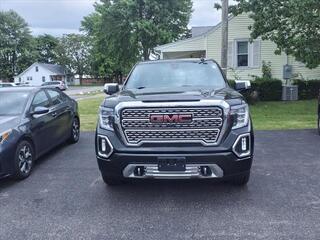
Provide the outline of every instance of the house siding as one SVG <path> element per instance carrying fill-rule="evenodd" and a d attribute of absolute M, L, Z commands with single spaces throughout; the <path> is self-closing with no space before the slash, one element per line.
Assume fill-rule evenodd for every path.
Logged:
<path fill-rule="evenodd" d="M 34 64 L 25 72 L 21 75 L 18 76 L 14 78 L 14 82 L 17 83 L 19 83 L 19 78 L 21 78 L 21 83 L 24 83 L 29 82 L 30 85 L 35 86 L 41 86 L 42 82 L 43 84 L 42 77 L 45 77 L 45 80 L 46 82 L 51 81 L 50 75 L 55 75 L 50 71 L 42 67 L 35 64 Z M 28 77 L 32 77 L 32 80 L 27 80 Z M 38 72 L 36 72 L 36 66 L 38 66 Z"/>
<path fill-rule="evenodd" d="M 293 68 L 293 76 L 306 79 L 320 79 L 320 67 L 311 70 L 307 68 L 301 63 L 294 60 L 294 58 L 285 54 L 275 55 L 276 44 L 270 41 L 262 41 L 261 39 L 257 39 L 260 43 L 260 63 L 250 65 L 255 67 L 250 67 L 240 68 L 232 67 L 228 69 L 228 79 L 234 79 L 251 80 L 255 76 L 262 76 L 262 61 L 270 62 L 272 73 L 273 78 L 283 79 L 283 65 L 290 64 Z M 162 56 L 166 57 L 166 52 L 175 53 L 178 59 L 180 57 L 179 52 L 198 50 L 206 50 L 206 57 L 214 59 L 220 64 L 221 56 L 221 27 L 219 26 L 214 30 L 210 31 L 199 38 L 192 39 L 189 41 L 182 41 L 170 45 L 157 48 L 162 51 Z M 229 43 L 238 40 L 250 39 L 250 31 L 248 27 L 253 24 L 253 20 L 249 18 L 248 14 L 243 14 L 238 16 L 232 17 L 229 21 Z"/>
<path fill-rule="evenodd" d="M 273 77 L 282 79 L 282 72 L 283 66 L 286 62 L 286 54 L 279 55 L 275 55 L 274 52 L 276 50 L 276 46 L 273 42 L 269 41 L 263 41 L 259 39 L 257 40 L 261 42 L 261 47 L 260 57 L 261 61 L 258 67 L 254 67 L 238 68 L 234 67 L 228 70 L 228 79 L 234 79 L 239 78 L 245 80 L 252 79 L 252 76 L 262 76 L 262 61 L 270 62 L 271 64 L 272 73 Z M 250 39 L 250 32 L 248 26 L 253 23 L 246 13 L 232 18 L 229 22 L 229 42 L 237 40 L 246 39 Z M 216 31 L 208 35 L 207 39 L 208 43 L 207 44 L 208 48 L 207 57 L 215 59 L 219 64 L 221 57 L 221 28 L 219 27 Z"/>
<path fill-rule="evenodd" d="M 306 68 L 304 64 L 295 60 L 294 57 L 290 56 L 288 60 L 289 64 L 292 65 L 294 75 L 295 78 L 309 80 L 315 79 L 319 80 L 320 78 L 320 67 L 313 69 Z"/>
<path fill-rule="evenodd" d="M 57 75 L 57 74 L 52 72 L 46 68 L 42 66 L 40 64 L 35 63 L 32 65 L 25 71 L 21 74 L 13 78 L 15 83 L 20 83 L 19 77 L 21 79 L 21 83 L 27 83 L 27 82 L 32 86 L 40 86 L 43 84 L 42 77 L 45 77 L 45 82 L 53 81 L 52 80 L 51 76 L 53 76 Z M 66 81 L 66 77 L 64 76 L 62 76 L 62 80 L 65 81 Z M 28 80 L 28 77 L 32 77 L 32 80 Z M 38 72 L 36 71 L 36 67 L 38 67 Z"/>

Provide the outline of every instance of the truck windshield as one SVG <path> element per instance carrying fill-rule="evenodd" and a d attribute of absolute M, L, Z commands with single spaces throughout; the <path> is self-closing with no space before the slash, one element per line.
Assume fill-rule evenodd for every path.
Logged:
<path fill-rule="evenodd" d="M 29 96 L 29 92 L 22 92 L 18 91 L 20 92 L 0 92 L 0 116 L 3 115 L 20 115 L 23 111 L 26 103 Z"/>
<path fill-rule="evenodd" d="M 222 74 L 217 64 L 212 61 L 184 61 L 179 62 L 162 62 L 141 64 L 136 66 L 128 80 L 125 86 L 126 89 L 134 89 L 157 88 L 169 88 L 190 87 L 212 89 L 219 89 L 224 88 L 226 84 Z"/>

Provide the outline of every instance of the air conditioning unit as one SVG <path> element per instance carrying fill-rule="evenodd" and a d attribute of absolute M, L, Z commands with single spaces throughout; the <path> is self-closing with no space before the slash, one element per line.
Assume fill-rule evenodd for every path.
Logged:
<path fill-rule="evenodd" d="M 283 85 L 282 88 L 282 100 L 285 101 L 297 101 L 298 99 L 298 86 L 288 85 Z"/>

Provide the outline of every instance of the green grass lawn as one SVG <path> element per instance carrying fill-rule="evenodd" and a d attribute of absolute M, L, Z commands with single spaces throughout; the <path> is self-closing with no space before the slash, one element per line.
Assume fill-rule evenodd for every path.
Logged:
<path fill-rule="evenodd" d="M 80 100 L 79 103 L 79 107 L 81 126 L 81 130 L 84 131 L 94 131 L 96 127 L 98 117 L 98 113 L 99 107 L 101 104 L 104 98 L 103 96 L 95 98 Z"/>
<path fill-rule="evenodd" d="M 316 128 L 317 124 L 317 100 L 311 100 L 307 101 L 287 102 L 261 102 L 249 107 L 253 118 L 254 129 L 259 130 L 293 129 L 303 129 Z M 81 129 L 84 131 L 94 131 L 96 126 L 99 106 L 103 100 L 103 96 L 92 99 L 88 99 L 79 101 L 79 108 L 81 120 Z"/>
<path fill-rule="evenodd" d="M 264 130 L 287 129 L 302 129 L 317 128 L 317 100 L 309 100 L 307 101 L 285 102 L 261 102 L 250 107 L 251 114 L 253 120 L 254 128 L 258 130 Z"/>

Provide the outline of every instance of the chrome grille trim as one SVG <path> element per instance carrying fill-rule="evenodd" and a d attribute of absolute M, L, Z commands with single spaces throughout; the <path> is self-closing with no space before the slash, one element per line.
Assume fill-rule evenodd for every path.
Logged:
<path fill-rule="evenodd" d="M 159 171 L 158 169 L 158 165 L 156 164 L 130 164 L 125 167 L 125 168 L 122 173 L 125 178 L 143 178 L 166 179 L 179 179 L 202 178 L 221 178 L 224 176 L 224 172 L 218 165 L 214 164 L 186 164 L 186 171 L 168 172 Z M 202 176 L 200 168 L 203 166 L 209 167 L 212 172 L 212 174 L 208 176 Z M 137 167 L 144 167 L 146 173 L 142 176 L 136 176 L 134 173 L 134 169 Z"/>
<path fill-rule="evenodd" d="M 122 120 L 122 124 L 123 128 L 128 129 L 145 128 L 160 129 L 164 128 L 169 129 L 180 127 L 178 128 L 191 128 L 196 129 L 211 128 L 219 128 L 221 127 L 223 122 L 222 118 L 194 118 L 192 123 L 177 123 L 173 125 L 172 124 L 160 123 L 150 123 L 149 119 L 136 119 L 133 118 L 129 119 L 124 119 Z"/>
<path fill-rule="evenodd" d="M 178 141 L 182 142 L 186 141 L 193 142 L 199 142 L 203 141 L 207 143 L 215 143 L 219 135 L 220 131 L 219 129 L 167 129 L 165 130 L 125 130 L 125 135 L 128 142 L 137 144 L 141 141 L 136 139 L 143 138 L 145 142 L 154 141 L 160 142 L 165 141 Z M 204 137 L 209 138 L 213 140 L 207 140 Z"/>
<path fill-rule="evenodd" d="M 200 143 L 205 146 L 214 146 L 219 145 L 222 139 L 227 127 L 227 117 L 230 111 L 230 107 L 228 103 L 222 100 L 199 100 L 201 101 L 183 102 L 140 102 L 142 101 L 123 102 L 119 103 L 115 108 L 115 123 L 118 127 L 120 133 L 124 142 L 128 146 L 139 146 L 144 143 L 186 143 L 184 142 L 193 143 Z M 130 109 L 161 108 L 167 109 L 172 108 L 178 109 L 181 108 L 196 108 L 198 107 L 203 108 L 218 109 L 222 109 L 220 114 L 222 123 L 219 129 L 215 128 L 209 130 L 219 130 L 217 137 L 214 141 L 208 141 L 193 139 L 172 139 L 144 140 L 137 142 L 128 142 L 125 132 L 126 129 L 122 126 L 122 120 L 120 114 L 126 109 Z M 181 127 L 179 125 L 179 129 L 176 128 L 174 129 L 167 128 L 163 129 L 156 129 L 152 128 L 146 129 L 131 129 L 134 130 L 146 132 L 148 130 L 155 130 L 159 131 L 161 130 L 168 131 L 170 130 L 179 131 Z M 193 130 L 197 131 L 200 130 L 206 130 L 209 128 L 185 128 L 180 131 Z M 166 114 L 172 114 L 169 112 L 162 112 Z M 203 116 L 203 119 L 209 118 L 204 116 Z M 142 119 L 136 117 L 132 119 Z M 197 120 L 199 118 L 193 118 Z"/>
<path fill-rule="evenodd" d="M 222 116 L 222 109 L 216 106 L 210 107 L 206 107 L 204 106 L 200 108 L 202 109 L 195 109 L 192 107 L 177 108 L 175 107 L 167 107 L 165 110 L 163 107 L 159 108 L 137 109 L 138 108 L 130 109 L 124 109 L 122 112 L 122 117 L 126 118 L 127 119 L 148 119 L 150 114 L 183 114 L 185 113 L 192 114 L 194 118 L 207 118 L 211 116 L 220 117 Z"/>

